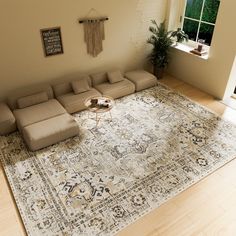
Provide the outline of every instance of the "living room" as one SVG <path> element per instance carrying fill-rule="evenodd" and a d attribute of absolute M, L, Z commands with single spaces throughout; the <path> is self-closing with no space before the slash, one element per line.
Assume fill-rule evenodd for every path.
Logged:
<path fill-rule="evenodd" d="M 236 181 L 235 169 L 236 165 L 236 110 L 234 94 L 236 83 L 236 49 L 234 37 L 236 33 L 234 24 L 236 2 L 232 0 L 135 0 L 129 1 L 83 0 L 60 1 L 0 0 L 1 36 L 0 123 L 0 236 L 51 235 L 116 235 L 120 236 L 212 235 L 228 236 L 236 235 L 235 215 Z M 161 53 L 155 51 L 156 42 L 163 39 L 158 33 L 162 26 L 170 44 L 161 65 L 156 62 Z M 183 38 L 180 42 L 173 32 L 180 32 Z"/>

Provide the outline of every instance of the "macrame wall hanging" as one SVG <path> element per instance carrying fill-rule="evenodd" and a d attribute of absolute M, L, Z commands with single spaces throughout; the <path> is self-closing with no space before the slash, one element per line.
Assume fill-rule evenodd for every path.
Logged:
<path fill-rule="evenodd" d="M 103 51 L 103 40 L 105 40 L 105 36 L 104 21 L 108 20 L 108 18 L 102 17 L 91 18 L 86 17 L 85 19 L 81 20 L 79 20 L 79 23 L 84 24 L 84 38 L 85 42 L 87 45 L 87 53 L 94 57 L 95 57 L 100 53 Z M 91 12 L 93 12 L 98 13 L 93 7 L 89 12 L 88 16 Z"/>

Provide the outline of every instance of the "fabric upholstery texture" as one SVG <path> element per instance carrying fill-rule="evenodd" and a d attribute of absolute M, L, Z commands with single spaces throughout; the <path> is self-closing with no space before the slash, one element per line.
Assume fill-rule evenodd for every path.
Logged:
<path fill-rule="evenodd" d="M 52 86 L 55 96 L 56 97 L 58 97 L 62 95 L 66 95 L 65 94 L 73 92 L 73 90 L 70 82 L 64 82 L 66 83 L 62 83 L 56 84 Z M 78 80 L 83 79 L 87 79 L 88 83 L 90 87 L 92 86 L 92 82 L 90 76 L 86 75 L 84 76 L 82 76 L 78 78 Z"/>
<path fill-rule="evenodd" d="M 8 106 L 4 103 L 2 103 L 4 102 L 0 103 L 0 135 L 5 135 L 15 131 L 16 129 L 16 125 L 15 118 L 12 113 Z"/>
<path fill-rule="evenodd" d="M 20 109 L 34 105 L 42 103 L 48 101 L 48 96 L 46 92 L 39 92 L 41 93 L 37 93 L 32 95 L 27 96 L 17 99 L 17 104 L 19 109 Z"/>
<path fill-rule="evenodd" d="M 120 81 L 124 80 L 124 78 L 122 74 L 119 70 L 115 71 L 112 71 L 107 73 L 109 82 L 112 83 L 120 82 Z"/>
<path fill-rule="evenodd" d="M 115 99 L 127 95 L 131 94 L 135 92 L 135 86 L 133 83 L 126 79 L 123 79 L 125 80 L 115 83 L 112 84 L 108 82 L 107 83 L 103 83 L 95 86 L 95 88 L 99 91 L 104 95 L 109 96 Z"/>
<path fill-rule="evenodd" d="M 107 73 L 99 73 L 91 75 L 92 81 L 92 86 L 94 87 L 96 85 L 103 83 L 108 82 Z"/>
<path fill-rule="evenodd" d="M 88 80 L 85 78 L 81 78 L 83 79 L 76 80 L 71 82 L 71 85 L 74 92 L 76 94 L 82 93 L 87 91 L 91 88 L 90 87 L 88 83 Z"/>
<path fill-rule="evenodd" d="M 17 101 L 19 98 L 31 95 L 42 92 L 46 92 L 48 96 L 48 100 L 49 99 L 55 98 L 54 97 L 53 91 L 51 86 L 46 84 L 47 85 L 42 85 L 40 84 L 31 86 L 21 89 L 19 89 L 9 94 L 7 101 L 9 106 L 11 110 L 17 109 L 18 108 L 17 103 Z"/>
<path fill-rule="evenodd" d="M 72 113 L 73 113 L 86 109 L 85 105 L 84 104 L 85 100 L 89 98 L 89 97 L 100 96 L 102 95 L 95 89 L 94 88 L 90 88 L 90 90 L 83 93 L 78 94 L 70 93 L 57 97 L 58 100 L 63 106 L 66 110 L 67 112 Z"/>
<path fill-rule="evenodd" d="M 69 93 L 73 92 L 73 90 L 71 84 L 66 82 L 67 83 L 61 83 L 54 85 L 53 86 L 53 90 L 56 98 L 57 97 L 63 95 L 67 93 Z"/>
<path fill-rule="evenodd" d="M 76 121 L 75 122 L 74 118 L 67 113 L 60 115 L 49 119 L 38 122 L 28 126 L 23 129 L 23 136 L 30 150 L 34 151 L 45 147 L 54 144 L 58 142 L 74 136 L 78 134 L 79 132 L 79 128 Z"/>
<path fill-rule="evenodd" d="M 57 100 L 53 99 L 50 99 L 50 100 L 44 103 L 39 104 L 21 109 L 14 110 L 13 112 L 17 121 L 17 125 L 19 130 L 22 131 L 22 127 L 23 128 L 27 126 L 44 120 L 60 115 L 66 113 L 66 111 Z"/>
<path fill-rule="evenodd" d="M 125 73 L 125 77 L 129 80 L 135 84 L 135 90 L 138 91 L 152 87 L 156 85 L 157 83 L 157 77 L 152 74 L 146 71 L 142 70 L 134 70 L 136 71 L 132 71 Z"/>
<path fill-rule="evenodd" d="M 152 74 L 143 70 L 138 70 L 134 71 L 126 72 L 125 77 L 135 84 L 135 90 L 138 91 L 152 87 L 156 85 L 157 83 L 157 78 Z"/>

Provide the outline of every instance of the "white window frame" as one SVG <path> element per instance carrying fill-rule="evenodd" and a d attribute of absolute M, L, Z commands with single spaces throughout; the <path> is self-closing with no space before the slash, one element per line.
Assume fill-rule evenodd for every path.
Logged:
<path fill-rule="evenodd" d="M 187 3 L 187 0 L 185 0 L 185 4 L 183 4 L 184 7 L 182 13 L 183 11 L 183 15 L 180 16 L 180 19 L 181 29 L 183 29 L 184 19 L 192 20 L 199 23 L 196 37 L 196 40 L 189 40 L 189 43 L 187 43 L 188 45 L 195 46 L 199 43 L 198 40 L 200 29 L 201 23 L 203 23 L 214 26 L 215 28 L 215 23 L 213 23 L 207 22 L 202 20 L 203 12 L 206 0 L 203 0 L 202 9 L 201 8 L 200 18 L 199 20 L 189 17 L 187 17 L 185 16 Z M 204 47 L 209 48 L 210 48 L 210 45 L 205 45 L 204 43 Z M 213 33 L 214 35 L 214 30 Z"/>

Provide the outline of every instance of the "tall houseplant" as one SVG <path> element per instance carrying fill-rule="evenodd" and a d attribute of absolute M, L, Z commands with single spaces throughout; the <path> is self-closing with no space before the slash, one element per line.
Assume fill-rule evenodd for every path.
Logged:
<path fill-rule="evenodd" d="M 150 22 L 154 25 L 149 27 L 149 30 L 152 34 L 148 40 L 147 39 L 147 43 L 151 44 L 153 46 L 151 54 L 147 57 L 153 66 L 153 73 L 159 78 L 157 79 L 162 78 L 164 69 L 167 65 L 169 61 L 169 51 L 170 47 L 173 43 L 173 41 L 171 37 L 171 32 L 167 31 L 165 27 L 165 22 L 162 22 L 159 26 L 154 19 Z"/>

